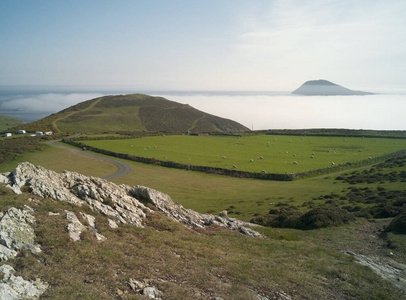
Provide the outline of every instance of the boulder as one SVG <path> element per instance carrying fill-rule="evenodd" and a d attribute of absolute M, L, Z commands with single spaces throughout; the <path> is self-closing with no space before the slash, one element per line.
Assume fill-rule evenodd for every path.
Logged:
<path fill-rule="evenodd" d="M 20 276 L 14 276 L 15 271 L 14 268 L 8 265 L 2 265 L 0 268 L 0 273 L 3 273 L 3 278 L 0 282 L 0 299 L 4 300 L 25 299 L 39 299 L 40 295 L 44 293 L 47 288 L 47 284 L 38 279 L 35 281 L 29 281 L 25 280 Z"/>
<path fill-rule="evenodd" d="M 33 209 L 25 205 L 23 209 L 11 208 L 3 214 L 0 215 L 0 256 L 1 260 L 7 260 L 10 258 L 15 256 L 19 250 L 29 250 L 34 253 L 41 252 L 39 246 L 34 242 L 35 236 L 33 226 L 35 219 L 33 215 Z"/>

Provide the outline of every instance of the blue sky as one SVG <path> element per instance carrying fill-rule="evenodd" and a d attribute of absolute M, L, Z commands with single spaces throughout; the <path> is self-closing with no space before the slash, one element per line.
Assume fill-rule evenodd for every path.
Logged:
<path fill-rule="evenodd" d="M 283 0 L 278 1 L 242 0 L 188 0 L 102 1 L 84 0 L 78 1 L 40 0 L 22 1 L 0 0 L 0 85 L 58 85 L 119 87 L 148 90 L 293 90 L 307 80 L 316 79 L 326 79 L 353 89 L 367 89 L 406 88 L 406 0 L 317 1 Z"/>

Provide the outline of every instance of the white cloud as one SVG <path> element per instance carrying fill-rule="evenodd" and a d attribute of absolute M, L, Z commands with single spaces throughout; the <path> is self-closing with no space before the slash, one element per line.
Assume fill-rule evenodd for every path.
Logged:
<path fill-rule="evenodd" d="M 102 94 L 94 93 L 85 93 L 81 94 L 77 93 L 67 94 L 48 93 L 44 94 L 41 94 L 29 96 L 21 96 L 21 98 L 14 99 L 9 101 L 5 100 L 4 102 L 0 103 L 0 107 L 2 110 L 21 111 L 44 112 L 54 113 L 69 107 L 83 101 L 92 99 L 98 97 L 102 96 Z"/>

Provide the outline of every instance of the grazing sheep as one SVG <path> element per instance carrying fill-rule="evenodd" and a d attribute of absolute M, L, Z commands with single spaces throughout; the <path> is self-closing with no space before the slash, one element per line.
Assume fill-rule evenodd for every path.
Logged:
<path fill-rule="evenodd" d="M 164 156 L 164 159 L 167 159 L 167 156 Z"/>
<path fill-rule="evenodd" d="M 359 152 L 362 152 L 362 149 L 359 149 Z"/>
<path fill-rule="evenodd" d="M 149 147 L 148 145 L 148 149 L 151 149 L 150 145 Z"/>
<path fill-rule="evenodd" d="M 260 159 L 263 159 L 263 156 L 260 156 Z"/>
<path fill-rule="evenodd" d="M 296 154 L 293 154 L 293 157 L 296 157 Z"/>
<path fill-rule="evenodd" d="M 266 173 L 266 171 L 264 170 L 262 170 L 262 173 Z"/>
<path fill-rule="evenodd" d="M 236 168 L 238 167 L 235 165 L 233 165 L 234 170 Z"/>
<path fill-rule="evenodd" d="M 333 162 L 330 164 L 334 166 L 336 164 Z"/>
<path fill-rule="evenodd" d="M 255 160 L 251 159 L 250 158 L 250 162 L 253 162 Z"/>
<path fill-rule="evenodd" d="M 298 162 L 296 161 L 294 161 L 293 164 L 298 164 Z"/>
<path fill-rule="evenodd" d="M 222 156 L 223 159 L 226 159 L 226 156 Z"/>
<path fill-rule="evenodd" d="M 313 155 L 315 155 L 314 151 L 312 154 Z"/>
<path fill-rule="evenodd" d="M 133 145 L 130 146 L 133 147 Z"/>
<path fill-rule="evenodd" d="M 313 154 L 310 158 L 314 158 Z"/>
<path fill-rule="evenodd" d="M 158 148 L 156 147 L 158 146 L 154 146 L 154 149 Z"/>
<path fill-rule="evenodd" d="M 368 157 L 369 160 L 372 160 L 372 157 Z"/>

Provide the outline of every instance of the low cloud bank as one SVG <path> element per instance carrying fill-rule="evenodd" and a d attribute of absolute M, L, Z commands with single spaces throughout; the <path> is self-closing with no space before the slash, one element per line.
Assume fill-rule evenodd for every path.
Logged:
<path fill-rule="evenodd" d="M 103 94 L 97 93 L 43 93 L 41 94 L 20 95 L 4 96 L 0 98 L 0 114 L 7 115 L 19 118 L 27 122 L 31 122 L 42 118 L 57 112 L 81 102 L 103 96 Z"/>

